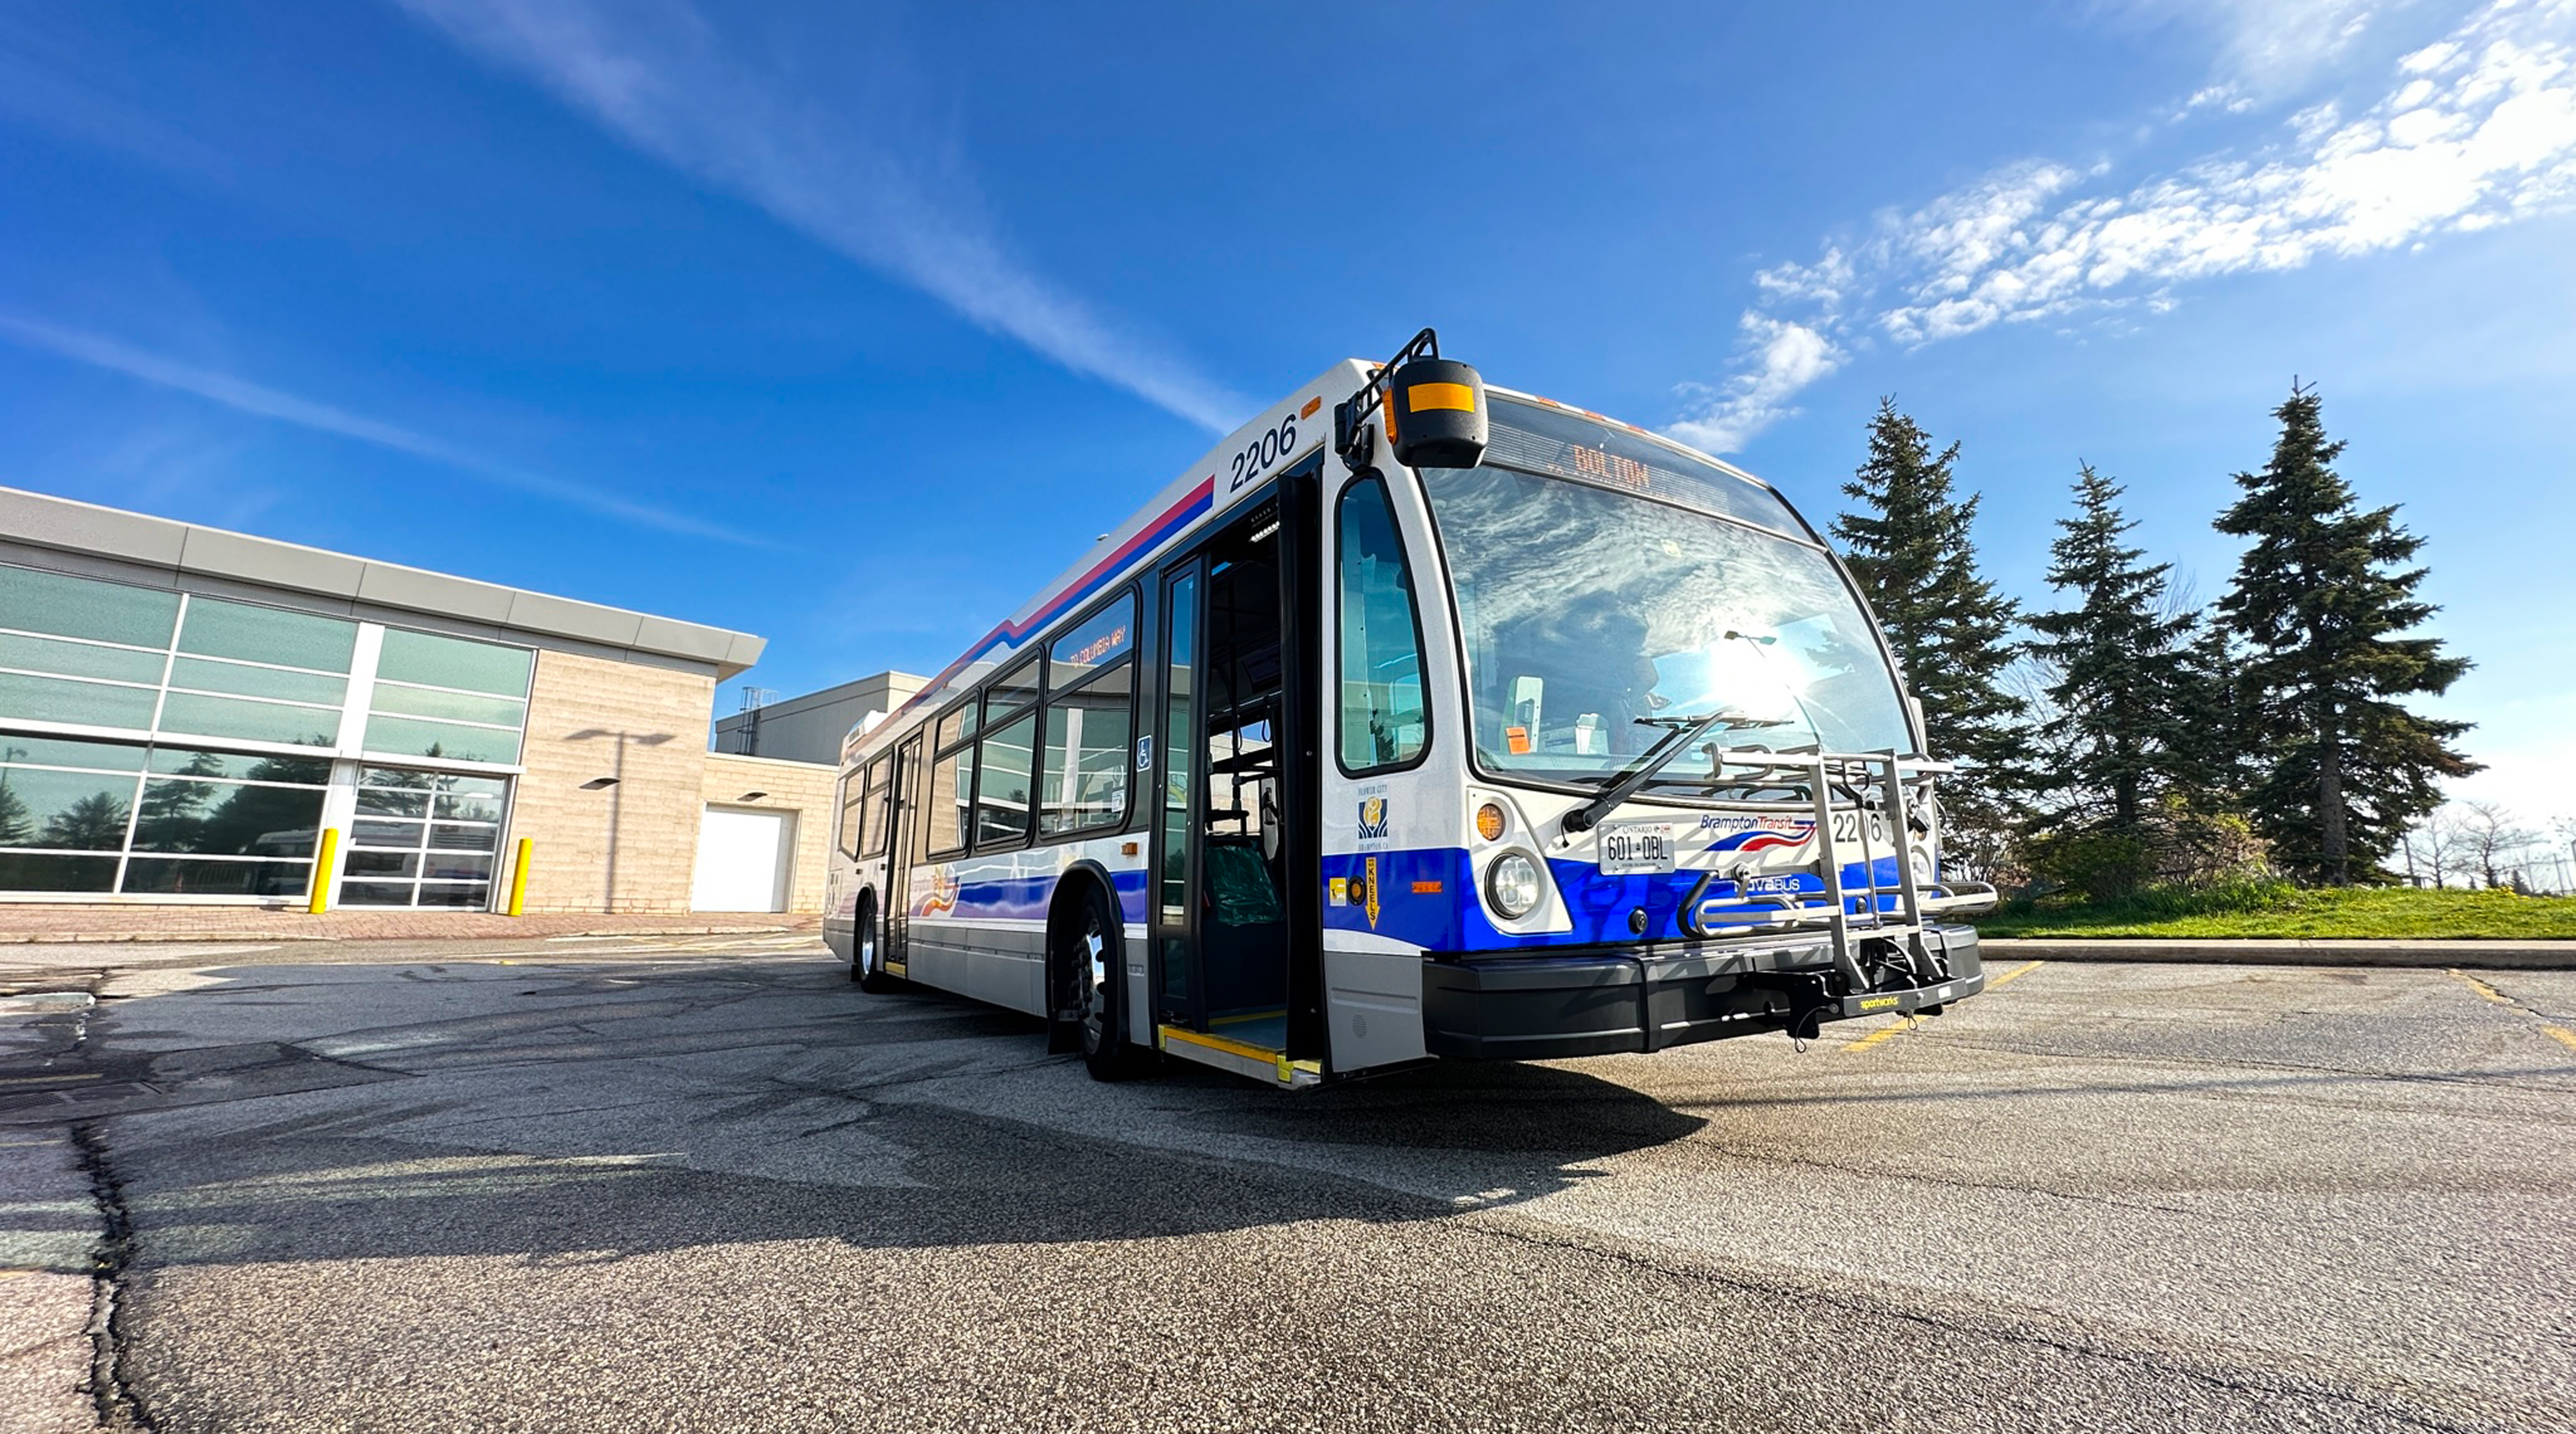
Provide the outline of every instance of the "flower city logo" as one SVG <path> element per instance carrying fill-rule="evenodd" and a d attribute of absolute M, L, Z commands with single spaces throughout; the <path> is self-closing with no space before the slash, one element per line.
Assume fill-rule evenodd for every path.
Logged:
<path fill-rule="evenodd" d="M 1387 798 L 1380 796 L 1362 799 L 1358 804 L 1357 839 L 1363 841 L 1387 839 L 1391 833 Z"/>
<path fill-rule="evenodd" d="M 916 902 L 912 914 L 917 917 L 925 917 L 952 912 L 957 904 L 961 886 L 952 866 L 942 865 L 935 868 L 932 874 L 931 889 Z"/>

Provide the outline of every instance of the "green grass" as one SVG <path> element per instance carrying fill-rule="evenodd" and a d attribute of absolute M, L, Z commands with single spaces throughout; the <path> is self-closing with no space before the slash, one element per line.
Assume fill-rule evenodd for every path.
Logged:
<path fill-rule="evenodd" d="M 2275 883 L 2252 883 L 2197 892 L 2158 891 L 2110 904 L 2012 902 L 1976 924 L 1984 935 L 1998 937 L 2405 939 L 2409 938 L 2576 939 L 2576 897 L 2521 897 L 2507 891 L 2394 888 L 2302 889 Z"/>

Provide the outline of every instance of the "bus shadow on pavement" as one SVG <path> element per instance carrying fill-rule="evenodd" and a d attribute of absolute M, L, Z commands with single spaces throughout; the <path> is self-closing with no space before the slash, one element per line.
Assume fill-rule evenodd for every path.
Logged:
<path fill-rule="evenodd" d="M 496 1257 L 549 1266 L 696 1248 L 816 1240 L 887 1249 L 1130 1241 L 1345 1220 L 1392 1225 L 1537 1198 L 1597 1176 L 1597 1163 L 1692 1135 L 1706 1123 L 1627 1087 L 1570 1069 L 1514 1064 L 1443 1064 L 1315 1091 L 1284 1093 L 1177 1063 L 1150 1079 L 1100 1086 L 1070 1056 L 1048 1055 L 1039 1023 L 942 997 L 842 1007 L 818 983 L 779 982 L 807 1017 L 765 1033 L 752 1013 L 719 1001 L 677 1020 L 675 990 L 622 990 L 629 1003 L 515 1014 L 514 1002 L 569 993 L 563 983 L 513 977 L 425 1022 L 377 1006 L 384 990 L 343 989 L 362 1017 L 332 1036 L 244 1041 L 232 1015 L 192 1003 L 296 986 L 299 967 L 232 968 L 187 991 L 111 1003 L 94 1028 L 54 1109 L 16 1100 L 8 1124 L 88 1127 L 104 1156 L 99 1176 L 130 1225 L 137 1268 L 435 1257 Z M 119 1029 L 150 1040 L 120 1051 Z"/>

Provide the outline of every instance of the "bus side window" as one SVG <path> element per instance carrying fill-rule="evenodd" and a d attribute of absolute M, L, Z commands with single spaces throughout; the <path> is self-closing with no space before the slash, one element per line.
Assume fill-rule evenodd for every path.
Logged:
<path fill-rule="evenodd" d="M 892 755 L 877 758 L 867 769 L 865 808 L 858 855 L 869 858 L 883 855 L 887 848 L 890 830 L 889 813 L 891 793 L 890 770 Z"/>
<path fill-rule="evenodd" d="M 1341 766 L 1352 775 L 1418 761 L 1428 741 L 1421 672 L 1419 621 L 1409 568 L 1384 483 L 1373 476 L 1351 483 L 1337 504 L 1339 620 L 1338 746 Z"/>
<path fill-rule="evenodd" d="M 853 771 L 843 781 L 836 843 L 843 855 L 856 858 L 862 854 L 863 846 L 860 833 L 860 816 L 866 805 L 866 774 L 862 771 Z"/>

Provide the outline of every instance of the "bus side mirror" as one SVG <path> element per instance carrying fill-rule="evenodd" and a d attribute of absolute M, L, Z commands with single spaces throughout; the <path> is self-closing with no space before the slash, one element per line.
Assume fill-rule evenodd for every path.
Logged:
<path fill-rule="evenodd" d="M 1462 362 L 1433 357 L 1416 359 L 1394 370 L 1384 392 L 1384 421 L 1394 461 L 1407 467 L 1472 468 L 1482 462 L 1489 436 L 1486 397 L 1478 370 Z"/>

